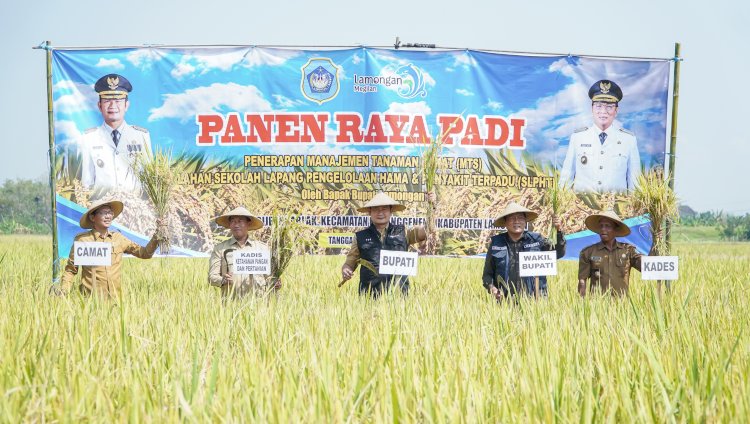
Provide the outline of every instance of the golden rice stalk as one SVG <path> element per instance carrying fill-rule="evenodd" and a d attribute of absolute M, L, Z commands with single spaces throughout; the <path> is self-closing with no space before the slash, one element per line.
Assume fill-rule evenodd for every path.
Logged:
<path fill-rule="evenodd" d="M 374 265 L 365 259 L 360 258 L 359 260 L 358 258 L 358 264 L 366 268 L 372 272 L 377 276 L 379 277 L 380 275 L 378 271 Z M 340 287 L 350 280 L 343 280 L 338 283 L 338 287 Z"/>
<path fill-rule="evenodd" d="M 556 178 L 552 187 L 546 191 L 543 198 L 543 202 L 547 208 L 551 209 L 553 215 L 559 217 L 561 213 L 569 210 L 575 203 L 577 197 L 570 184 L 559 185 Z M 554 226 L 550 221 L 550 229 L 549 234 L 551 239 L 556 235 L 556 230 Z"/>
<path fill-rule="evenodd" d="M 168 222 L 170 206 L 178 179 L 178 172 L 172 167 L 171 154 L 156 149 L 153 156 L 137 155 L 132 166 L 144 192 L 153 205 L 156 215 L 157 222 L 156 237 L 159 242 L 159 249 L 162 254 L 168 254 L 171 246 Z"/>
<path fill-rule="evenodd" d="M 294 216 L 281 214 L 275 209 L 271 216 L 271 224 L 269 241 L 271 252 L 271 276 L 276 280 L 280 279 L 290 262 L 295 253 L 299 250 L 304 250 L 306 243 L 305 239 L 301 237 L 302 225 Z"/>
<path fill-rule="evenodd" d="M 640 175 L 632 195 L 632 207 L 636 213 L 647 213 L 651 220 L 651 231 L 654 245 L 652 251 L 655 255 L 669 254 L 666 248 L 665 236 L 661 230 L 664 219 L 670 219 L 675 220 L 678 216 L 678 200 L 674 191 L 668 185 L 669 175 L 665 175 L 661 169 L 656 169 Z"/>
<path fill-rule="evenodd" d="M 435 193 L 435 182 L 437 178 L 437 172 L 444 143 L 444 134 L 440 134 L 438 137 L 427 139 L 427 147 L 421 150 L 421 167 L 420 172 L 424 183 L 425 193 Z M 439 239 L 437 235 L 435 221 L 435 211 L 437 208 L 437 198 L 434 204 L 428 200 L 426 211 L 426 229 L 427 237 L 425 251 L 428 254 L 432 255 L 437 252 Z"/>

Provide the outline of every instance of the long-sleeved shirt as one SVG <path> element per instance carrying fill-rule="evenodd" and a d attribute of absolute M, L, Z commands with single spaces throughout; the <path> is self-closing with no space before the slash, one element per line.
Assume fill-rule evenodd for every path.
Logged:
<path fill-rule="evenodd" d="M 482 279 L 483 286 L 489 290 L 492 285 L 503 291 L 505 295 L 512 295 L 524 291 L 528 294 L 533 294 L 533 288 L 531 284 L 532 278 L 526 277 L 520 277 L 519 264 L 519 252 L 537 251 L 548 251 L 555 250 L 558 259 L 565 255 L 566 243 L 563 232 L 558 230 L 557 237 L 557 242 L 553 245 L 551 241 L 537 233 L 524 231 L 520 239 L 514 242 L 507 233 L 502 233 L 493 237 L 490 242 L 485 260 Z M 546 277 L 540 277 L 540 290 L 546 294 Z"/>
<path fill-rule="evenodd" d="M 129 254 L 142 259 L 147 259 L 152 257 L 157 247 L 158 241 L 153 237 L 144 248 L 118 232 L 112 232 L 102 235 L 95 230 L 91 230 L 77 235 L 73 242 L 106 242 L 112 244 L 111 266 L 82 266 L 80 291 L 87 295 L 92 293 L 109 297 L 118 297 L 121 293 L 121 265 L 123 254 Z M 74 280 L 80 268 L 75 264 L 74 257 L 75 243 L 71 248 L 68 262 L 62 275 L 61 288 L 66 293 L 70 291 Z"/>
<path fill-rule="evenodd" d="M 356 270 L 360 256 L 359 248 L 357 244 L 357 238 L 354 237 L 349 251 L 346 256 L 345 265 L 348 265 L 352 270 Z M 426 240 L 426 234 L 420 234 L 421 227 L 412 227 L 407 230 L 406 235 L 408 244 L 411 245 Z M 388 225 L 383 230 L 379 230 L 382 244 L 383 238 L 387 231 Z"/>
<path fill-rule="evenodd" d="M 641 270 L 641 262 L 642 254 L 631 244 L 616 241 L 612 250 L 608 249 L 604 243 L 600 242 L 585 248 L 580 252 L 578 279 L 582 280 L 591 279 L 591 289 L 599 288 L 603 291 L 611 290 L 613 294 L 623 295 L 628 293 L 630 268 Z"/>
<path fill-rule="evenodd" d="M 224 284 L 223 279 L 226 274 L 231 272 L 233 261 L 233 252 L 237 250 L 249 250 L 268 249 L 267 245 L 259 241 L 247 240 L 242 246 L 233 236 L 231 238 L 216 245 L 213 250 L 210 258 L 208 280 L 211 285 L 221 288 L 222 297 L 240 298 L 250 293 L 261 294 L 271 287 L 271 275 L 249 274 L 238 274 L 232 273 L 232 284 Z"/>

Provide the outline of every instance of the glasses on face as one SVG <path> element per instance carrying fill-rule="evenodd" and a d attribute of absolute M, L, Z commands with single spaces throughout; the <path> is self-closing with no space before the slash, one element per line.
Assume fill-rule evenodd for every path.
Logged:
<path fill-rule="evenodd" d="M 104 210 L 102 211 L 97 211 L 96 214 L 102 216 L 114 216 L 114 212 L 111 210 Z"/>
<path fill-rule="evenodd" d="M 594 102 L 593 105 L 594 109 L 599 110 L 606 110 L 607 112 L 611 112 L 615 110 L 618 106 L 616 104 L 610 103 Z"/>

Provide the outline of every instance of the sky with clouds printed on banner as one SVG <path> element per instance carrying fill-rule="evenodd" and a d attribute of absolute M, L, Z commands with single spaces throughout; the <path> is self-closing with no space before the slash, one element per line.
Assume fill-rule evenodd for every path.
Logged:
<path fill-rule="evenodd" d="M 591 83 L 605 77 L 613 78 L 625 87 L 626 99 L 621 105 L 617 124 L 637 131 L 641 162 L 648 167 L 663 163 L 665 150 L 669 62 L 590 59 L 573 56 L 539 57 L 495 54 L 466 50 L 425 52 L 361 48 L 338 50 L 298 50 L 237 47 L 233 48 L 171 49 L 143 49 L 55 51 L 53 57 L 53 93 L 58 153 L 64 154 L 67 146 L 75 146 L 82 132 L 101 123 L 93 83 L 103 74 L 116 72 L 127 77 L 134 88 L 126 118 L 129 123 L 148 127 L 154 146 L 174 152 L 203 153 L 212 158 L 241 160 L 243 154 L 285 154 L 358 153 L 404 155 L 418 155 L 421 151 L 412 144 L 337 143 L 336 113 L 357 113 L 363 121 L 359 126 L 366 131 L 370 113 L 416 115 L 424 117 L 431 136 L 439 135 L 438 116 L 446 113 L 481 119 L 488 115 L 526 118 L 525 150 L 537 162 L 560 167 L 571 135 L 576 129 L 592 125 L 588 90 Z M 196 116 L 200 114 L 267 113 L 328 112 L 326 144 L 267 143 L 233 146 L 196 146 L 195 139 L 199 131 Z M 322 97 L 331 98 L 320 104 L 305 97 L 300 85 L 302 76 L 322 65 L 338 76 L 335 85 Z M 483 148 L 459 148 L 457 139 L 454 145 L 447 148 L 444 154 L 485 157 Z M 389 77 L 406 82 L 401 84 L 361 84 L 354 80 L 355 76 Z M 365 93 L 356 91 L 356 87 L 367 87 L 377 91 Z M 488 137 L 488 128 L 479 124 L 482 138 Z M 393 135 L 390 126 L 383 122 L 385 136 Z M 411 134 L 411 123 L 406 123 L 401 134 Z"/>
<path fill-rule="evenodd" d="M 524 114 L 531 123 L 525 134 L 539 154 L 552 161 L 561 161 L 567 137 L 575 128 L 589 124 L 581 111 L 587 88 L 583 78 L 605 72 L 626 91 L 617 120 L 637 134 L 640 142 L 670 131 L 656 124 L 665 112 L 669 117 L 671 98 L 642 97 L 664 81 L 643 77 L 657 61 L 619 69 L 622 63 L 587 58 L 575 64 L 564 54 L 627 56 L 671 58 L 675 42 L 682 42 L 682 69 L 679 107 L 676 188 L 680 200 L 698 210 L 722 210 L 734 213 L 750 212 L 750 189 L 744 187 L 746 163 L 750 157 L 750 139 L 741 124 L 750 113 L 742 92 L 750 62 L 744 43 L 749 37 L 750 4 L 719 0 L 701 8 L 672 0 L 661 2 L 634 1 L 620 5 L 578 0 L 542 2 L 468 1 L 459 4 L 439 1 L 394 2 L 387 0 L 359 4 L 334 0 L 325 3 L 297 1 L 262 3 L 219 0 L 211 2 L 148 2 L 137 0 L 112 6 L 98 1 L 55 2 L 44 0 L 36 2 L 15 2 L 3 6 L 0 21 L 4 33 L 0 41 L 5 59 L 0 67 L 0 122 L 5 131 L 0 158 L 0 180 L 19 178 L 47 179 L 48 173 L 47 107 L 44 51 L 30 49 L 47 39 L 55 46 L 234 45 L 287 45 L 388 46 L 399 36 L 403 42 L 433 43 L 447 47 L 563 54 L 559 57 L 539 59 L 538 73 L 515 83 L 513 90 L 533 90 L 530 96 L 509 96 L 491 90 L 488 81 L 474 86 L 457 84 L 446 101 L 455 108 L 477 114 Z M 55 80 L 56 131 L 59 137 L 73 140 L 85 128 L 99 125 L 92 86 L 100 70 L 137 73 L 130 79 L 137 90 L 150 72 L 160 71 L 158 90 L 133 91 L 145 106 L 129 110 L 127 120 L 156 133 L 161 126 L 176 128 L 192 119 L 196 108 L 220 111 L 304 110 L 298 91 L 272 90 L 232 79 L 232 70 L 242 66 L 249 76 L 264 69 L 299 73 L 300 59 L 294 51 L 226 48 L 173 51 L 141 48 L 88 59 L 79 69 L 89 72 Z M 476 65 L 473 60 L 486 54 L 458 52 L 440 68 L 430 69 L 423 82 L 430 89 Z M 422 113 L 432 117 L 444 106 L 437 100 L 387 101 L 373 107 L 380 111 Z M 349 51 L 341 62 L 345 79 L 363 64 L 395 67 L 399 60 L 385 50 L 366 58 Z M 659 156 L 659 150 L 647 143 L 641 146 L 642 154 Z M 628 97 L 651 100 L 628 104 Z M 523 104 L 525 98 L 535 98 L 534 104 Z"/>

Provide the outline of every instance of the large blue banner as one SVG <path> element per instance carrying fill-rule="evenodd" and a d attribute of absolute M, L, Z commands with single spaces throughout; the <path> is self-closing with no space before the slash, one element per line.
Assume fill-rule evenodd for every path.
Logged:
<path fill-rule="evenodd" d="M 441 254 L 472 255 L 485 251 L 489 237 L 500 230 L 491 224 L 507 203 L 513 200 L 540 212 L 535 229 L 547 233 L 552 214 L 544 201 L 544 192 L 558 182 L 569 185 L 579 194 L 574 205 L 561 216 L 572 243 L 567 255 L 574 258 L 586 240 L 596 242 L 596 235 L 583 232 L 583 217 L 596 210 L 613 208 L 624 218 L 635 218 L 626 196 L 640 172 L 664 165 L 670 64 L 667 60 L 621 60 L 567 56 L 522 56 L 466 50 L 413 51 L 367 48 L 310 50 L 234 47 L 53 50 L 53 86 L 60 255 L 67 255 L 81 215 L 96 199 L 123 199 L 126 209 L 115 223 L 133 239 L 146 240 L 155 230 L 154 213 L 131 169 L 135 157 L 167 150 L 182 171 L 169 223 L 176 255 L 201 256 L 225 236 L 210 219 L 242 204 L 265 219 L 276 210 L 301 216 L 311 233 L 321 234 L 315 251 L 337 253 L 352 232 L 369 222 L 355 211 L 381 189 L 408 207 L 396 218 L 408 224 L 424 223 L 425 200 L 424 176 L 420 171 L 420 156 L 431 139 L 441 137 L 444 144 L 437 183 L 438 201 L 436 215 Z M 651 246 L 648 231 L 634 231 L 631 238 L 642 251 Z"/>

